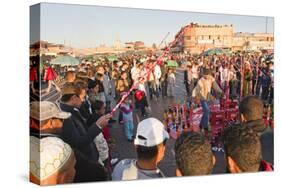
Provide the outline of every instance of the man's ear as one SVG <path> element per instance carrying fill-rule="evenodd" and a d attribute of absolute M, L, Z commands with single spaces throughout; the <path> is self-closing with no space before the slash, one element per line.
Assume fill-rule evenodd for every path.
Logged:
<path fill-rule="evenodd" d="M 213 167 L 216 163 L 216 159 L 214 155 L 213 154 L 212 160 L 213 158 Z"/>
<path fill-rule="evenodd" d="M 164 144 L 160 144 L 156 147 L 158 147 L 157 160 L 156 158 L 157 162 L 160 162 L 163 158 L 165 154 L 165 148 Z"/>
<path fill-rule="evenodd" d="M 162 153 L 165 152 L 165 147 L 163 143 L 162 143 L 158 145 L 157 144 L 158 152 L 158 153 Z"/>
<path fill-rule="evenodd" d="M 176 176 L 180 177 L 181 175 L 182 177 L 182 174 L 178 168 L 176 170 Z"/>
<path fill-rule="evenodd" d="M 66 173 L 60 173 L 62 174 L 58 174 L 57 179 L 57 184 L 63 184 L 67 181 L 65 181 L 67 177 L 66 178 Z"/>
<path fill-rule="evenodd" d="M 242 172 L 238 166 L 237 165 L 235 161 L 229 156 L 228 155 L 227 160 L 228 166 L 231 173 L 238 173 Z"/>
<path fill-rule="evenodd" d="M 162 148 L 163 154 L 164 156 L 165 152 L 166 146 L 163 144 Z"/>

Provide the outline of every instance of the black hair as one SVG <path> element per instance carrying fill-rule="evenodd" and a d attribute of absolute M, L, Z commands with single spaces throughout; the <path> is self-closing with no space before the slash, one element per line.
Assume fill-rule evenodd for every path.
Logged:
<path fill-rule="evenodd" d="M 158 153 L 158 148 L 156 144 L 156 146 L 148 147 L 137 145 L 136 148 L 137 156 L 138 160 L 150 160 L 156 157 Z"/>
<path fill-rule="evenodd" d="M 121 75 L 122 75 L 126 73 L 127 75 L 127 72 L 125 71 L 121 71 Z"/>
<path fill-rule="evenodd" d="M 77 95 L 75 94 L 66 94 L 62 96 L 61 99 L 62 102 L 69 102 L 72 96 Z"/>
<path fill-rule="evenodd" d="M 235 162 L 240 169 L 244 172 L 249 172 L 258 171 L 262 158 L 261 149 L 261 145 L 259 137 L 255 131 L 248 126 L 244 126 L 240 124 L 235 124 L 225 129 L 223 137 L 224 142 L 224 146 L 226 157 L 231 157 Z"/>
<path fill-rule="evenodd" d="M 206 75 L 210 75 L 212 73 L 210 69 L 204 67 L 203 70 L 203 74 Z"/>
<path fill-rule="evenodd" d="M 77 93 L 81 94 L 81 93 L 83 89 L 86 90 L 87 88 L 87 82 L 81 81 L 79 81 L 79 80 L 75 82 L 75 86 L 76 86 Z"/>
<path fill-rule="evenodd" d="M 188 134 L 184 134 L 176 140 L 175 149 L 175 157 L 177 166 L 183 176 L 198 175 L 204 175 L 211 174 L 213 167 L 213 154 L 211 148 L 211 146 L 207 139 L 205 139 L 203 135 L 193 132 L 195 133 Z"/>
<path fill-rule="evenodd" d="M 118 63 L 117 59 L 116 61 L 115 59 L 113 62 L 114 65 L 117 65 Z"/>
<path fill-rule="evenodd" d="M 96 110 L 100 110 L 104 105 L 104 102 L 99 100 L 96 100 L 92 102 L 92 109 Z"/>
<path fill-rule="evenodd" d="M 90 89 L 94 88 L 98 85 L 100 85 L 100 81 L 98 80 L 89 80 L 88 83 L 88 88 Z"/>
<path fill-rule="evenodd" d="M 258 97 L 254 96 L 247 96 L 240 102 L 239 107 L 239 111 L 246 119 L 248 121 L 263 119 L 263 103 Z"/>
<path fill-rule="evenodd" d="M 96 74 L 96 78 L 101 78 L 103 75 L 104 74 L 98 73 Z"/>

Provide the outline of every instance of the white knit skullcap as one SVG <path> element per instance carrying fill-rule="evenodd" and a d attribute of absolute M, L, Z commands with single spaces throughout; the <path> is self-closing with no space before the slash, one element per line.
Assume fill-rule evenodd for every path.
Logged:
<path fill-rule="evenodd" d="M 53 137 L 48 137 L 40 139 L 32 136 L 30 138 L 30 170 L 31 174 L 37 178 L 39 180 L 43 180 L 47 178 L 55 173 L 63 167 L 64 165 L 69 159 L 71 155 L 72 151 L 71 147 L 60 139 L 61 138 Z"/>

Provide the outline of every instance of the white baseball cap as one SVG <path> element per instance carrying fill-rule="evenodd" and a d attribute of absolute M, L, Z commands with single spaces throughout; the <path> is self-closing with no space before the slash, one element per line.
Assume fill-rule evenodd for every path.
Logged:
<path fill-rule="evenodd" d="M 163 142 L 168 139 L 169 139 L 169 135 L 167 131 L 166 131 L 162 122 L 155 118 L 148 118 L 144 120 L 140 122 L 139 122 L 137 130 L 136 137 L 133 144 L 147 147 L 149 147 L 155 146 Z"/>

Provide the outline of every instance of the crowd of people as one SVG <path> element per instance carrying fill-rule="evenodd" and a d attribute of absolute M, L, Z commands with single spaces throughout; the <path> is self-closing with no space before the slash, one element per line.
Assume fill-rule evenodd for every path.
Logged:
<path fill-rule="evenodd" d="M 77 182 L 142 179 L 166 177 L 164 173 L 158 168 L 158 163 L 164 158 L 166 145 L 169 136 L 161 120 L 151 117 L 150 101 L 175 97 L 176 68 L 168 65 L 167 60 L 175 60 L 184 70 L 184 83 L 186 87 L 186 98 L 197 104 L 201 104 L 203 111 L 200 127 L 203 131 L 208 129 L 210 111 L 207 104 L 216 97 L 227 97 L 240 100 L 239 108 L 241 120 L 239 124 L 232 125 L 225 130 L 223 140 L 227 166 L 226 172 L 230 173 L 268 171 L 273 171 L 273 166 L 263 159 L 263 154 L 269 152 L 263 142 L 263 138 L 267 128 L 263 123 L 264 104 L 273 105 L 273 62 L 265 60 L 264 54 L 246 54 L 200 56 L 193 56 L 188 54 L 170 55 L 160 60 L 156 54 L 141 55 L 137 54 L 122 56 L 112 62 L 106 59 L 84 60 L 78 66 L 56 67 L 49 64 L 40 65 L 39 57 L 31 59 L 30 76 L 31 95 L 38 96 L 37 100 L 33 98 L 30 103 L 30 135 L 31 149 L 30 170 L 30 180 L 35 183 L 46 185 Z M 200 131 L 181 135 L 177 140 L 174 149 L 177 168 L 174 173 L 178 176 L 203 175 L 211 174 L 216 160 L 209 141 Z M 135 145 L 137 159 L 113 159 L 111 151 L 114 140 L 110 134 L 110 127 L 117 122 L 124 127 L 124 137 Z M 58 99 L 54 101 L 40 100 L 40 94 L 50 92 L 52 88 L 60 94 Z M 135 121 L 133 115 L 135 107 L 140 113 L 143 120 L 137 123 L 137 130 L 134 136 Z M 111 113 L 113 108 L 120 101 L 118 115 Z M 135 88 L 125 100 L 124 97 L 131 87 Z"/>

